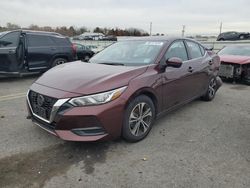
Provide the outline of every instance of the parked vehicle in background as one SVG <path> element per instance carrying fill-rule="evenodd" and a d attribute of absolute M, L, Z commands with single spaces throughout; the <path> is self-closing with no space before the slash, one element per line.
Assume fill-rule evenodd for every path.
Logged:
<path fill-rule="evenodd" d="M 100 40 L 107 41 L 117 41 L 117 37 L 113 35 L 107 35 L 109 36 L 105 36 L 100 39 Z"/>
<path fill-rule="evenodd" d="M 95 53 L 87 47 L 84 45 L 78 43 L 74 43 L 75 47 L 76 47 L 77 59 L 80 60 L 87 62 Z"/>
<path fill-rule="evenodd" d="M 43 72 L 57 65 L 72 61 L 74 61 L 76 57 L 76 50 L 72 44 L 69 39 L 57 33 L 36 31 L 22 30 L 18 30 L 14 31 L 6 32 L 0 35 L 0 76 L 20 76 L 34 72 Z"/>
<path fill-rule="evenodd" d="M 108 35 L 106 36 L 102 33 L 83 33 L 83 34 L 76 36 L 72 37 L 72 40 L 91 40 L 100 41 L 98 40 L 105 41 L 117 41 L 117 37 L 113 35 Z"/>
<path fill-rule="evenodd" d="M 72 37 L 73 40 L 100 40 L 106 36 L 102 33 L 86 33 L 88 32 L 84 33 L 80 35 Z"/>
<path fill-rule="evenodd" d="M 207 101 L 211 101 L 215 96 L 217 89 L 223 84 L 218 76 L 220 60 L 217 54 L 207 49 L 199 43 L 190 39 L 159 37 L 141 37 L 115 43 L 97 54 L 90 59 L 89 63 L 84 63 L 78 62 L 56 67 L 48 71 L 31 86 L 27 96 L 28 109 L 29 113 L 28 118 L 31 118 L 33 122 L 49 132 L 65 140 L 78 141 L 93 141 L 111 139 L 115 139 L 121 136 L 125 139 L 131 142 L 136 142 L 146 137 L 150 131 L 156 118 L 165 113 L 175 109 L 191 101 L 200 97 Z"/>
<path fill-rule="evenodd" d="M 249 84 L 250 84 L 250 45 L 232 45 L 225 47 L 220 51 L 217 53 L 220 57 L 221 61 L 221 65 L 220 69 L 219 74 L 222 78 L 229 79 L 237 80 L 241 80 Z"/>
<path fill-rule="evenodd" d="M 250 37 L 250 33 L 248 32 L 241 32 L 229 31 L 231 32 L 226 32 L 222 33 L 217 37 L 217 41 L 235 40 L 241 40 L 248 39 Z"/>
<path fill-rule="evenodd" d="M 93 51 L 95 53 L 97 53 L 103 50 L 105 47 L 102 47 L 94 45 L 86 45 L 86 47 Z"/>

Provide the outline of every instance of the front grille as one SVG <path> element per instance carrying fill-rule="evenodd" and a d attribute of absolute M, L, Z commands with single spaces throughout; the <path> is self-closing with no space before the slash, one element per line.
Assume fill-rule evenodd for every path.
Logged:
<path fill-rule="evenodd" d="M 234 76 L 234 66 L 229 64 L 221 64 L 219 72 L 219 76 L 227 78 L 233 78 Z"/>
<path fill-rule="evenodd" d="M 29 100 L 33 113 L 42 118 L 49 121 L 52 109 L 54 104 L 56 103 L 57 99 L 40 94 L 33 91 L 30 91 L 29 94 Z"/>

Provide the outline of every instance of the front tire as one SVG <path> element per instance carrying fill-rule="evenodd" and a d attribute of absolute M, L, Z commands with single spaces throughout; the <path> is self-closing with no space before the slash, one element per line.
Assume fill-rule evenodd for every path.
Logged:
<path fill-rule="evenodd" d="M 124 139 L 130 142 L 137 142 L 143 139 L 147 136 L 151 129 L 153 125 L 155 117 L 155 108 L 154 104 L 151 99 L 147 96 L 143 95 L 141 95 L 132 100 L 128 105 L 126 109 L 122 130 L 122 135 Z"/>
<path fill-rule="evenodd" d="M 84 56 L 83 60 L 84 62 L 88 62 L 91 57 L 90 58 L 90 54 L 89 56 L 88 54 Z"/>
<path fill-rule="evenodd" d="M 206 92 L 204 96 L 202 96 L 202 99 L 206 101 L 212 101 L 214 99 L 217 89 L 217 82 L 216 77 L 212 77 L 209 82 L 207 91 Z"/>

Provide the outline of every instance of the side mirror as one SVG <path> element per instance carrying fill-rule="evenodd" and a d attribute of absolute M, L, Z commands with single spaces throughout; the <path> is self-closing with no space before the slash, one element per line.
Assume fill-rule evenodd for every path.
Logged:
<path fill-rule="evenodd" d="M 181 67 L 183 62 L 182 59 L 175 57 L 171 57 L 173 58 L 169 58 L 166 62 L 166 65 L 169 66 L 176 68 L 177 68 Z"/>

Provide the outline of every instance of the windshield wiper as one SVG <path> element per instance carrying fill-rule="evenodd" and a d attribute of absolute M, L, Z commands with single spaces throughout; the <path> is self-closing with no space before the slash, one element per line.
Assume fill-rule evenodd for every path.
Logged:
<path fill-rule="evenodd" d="M 124 66 L 124 64 L 122 63 L 101 63 L 99 64 L 111 65 L 120 66 Z"/>

